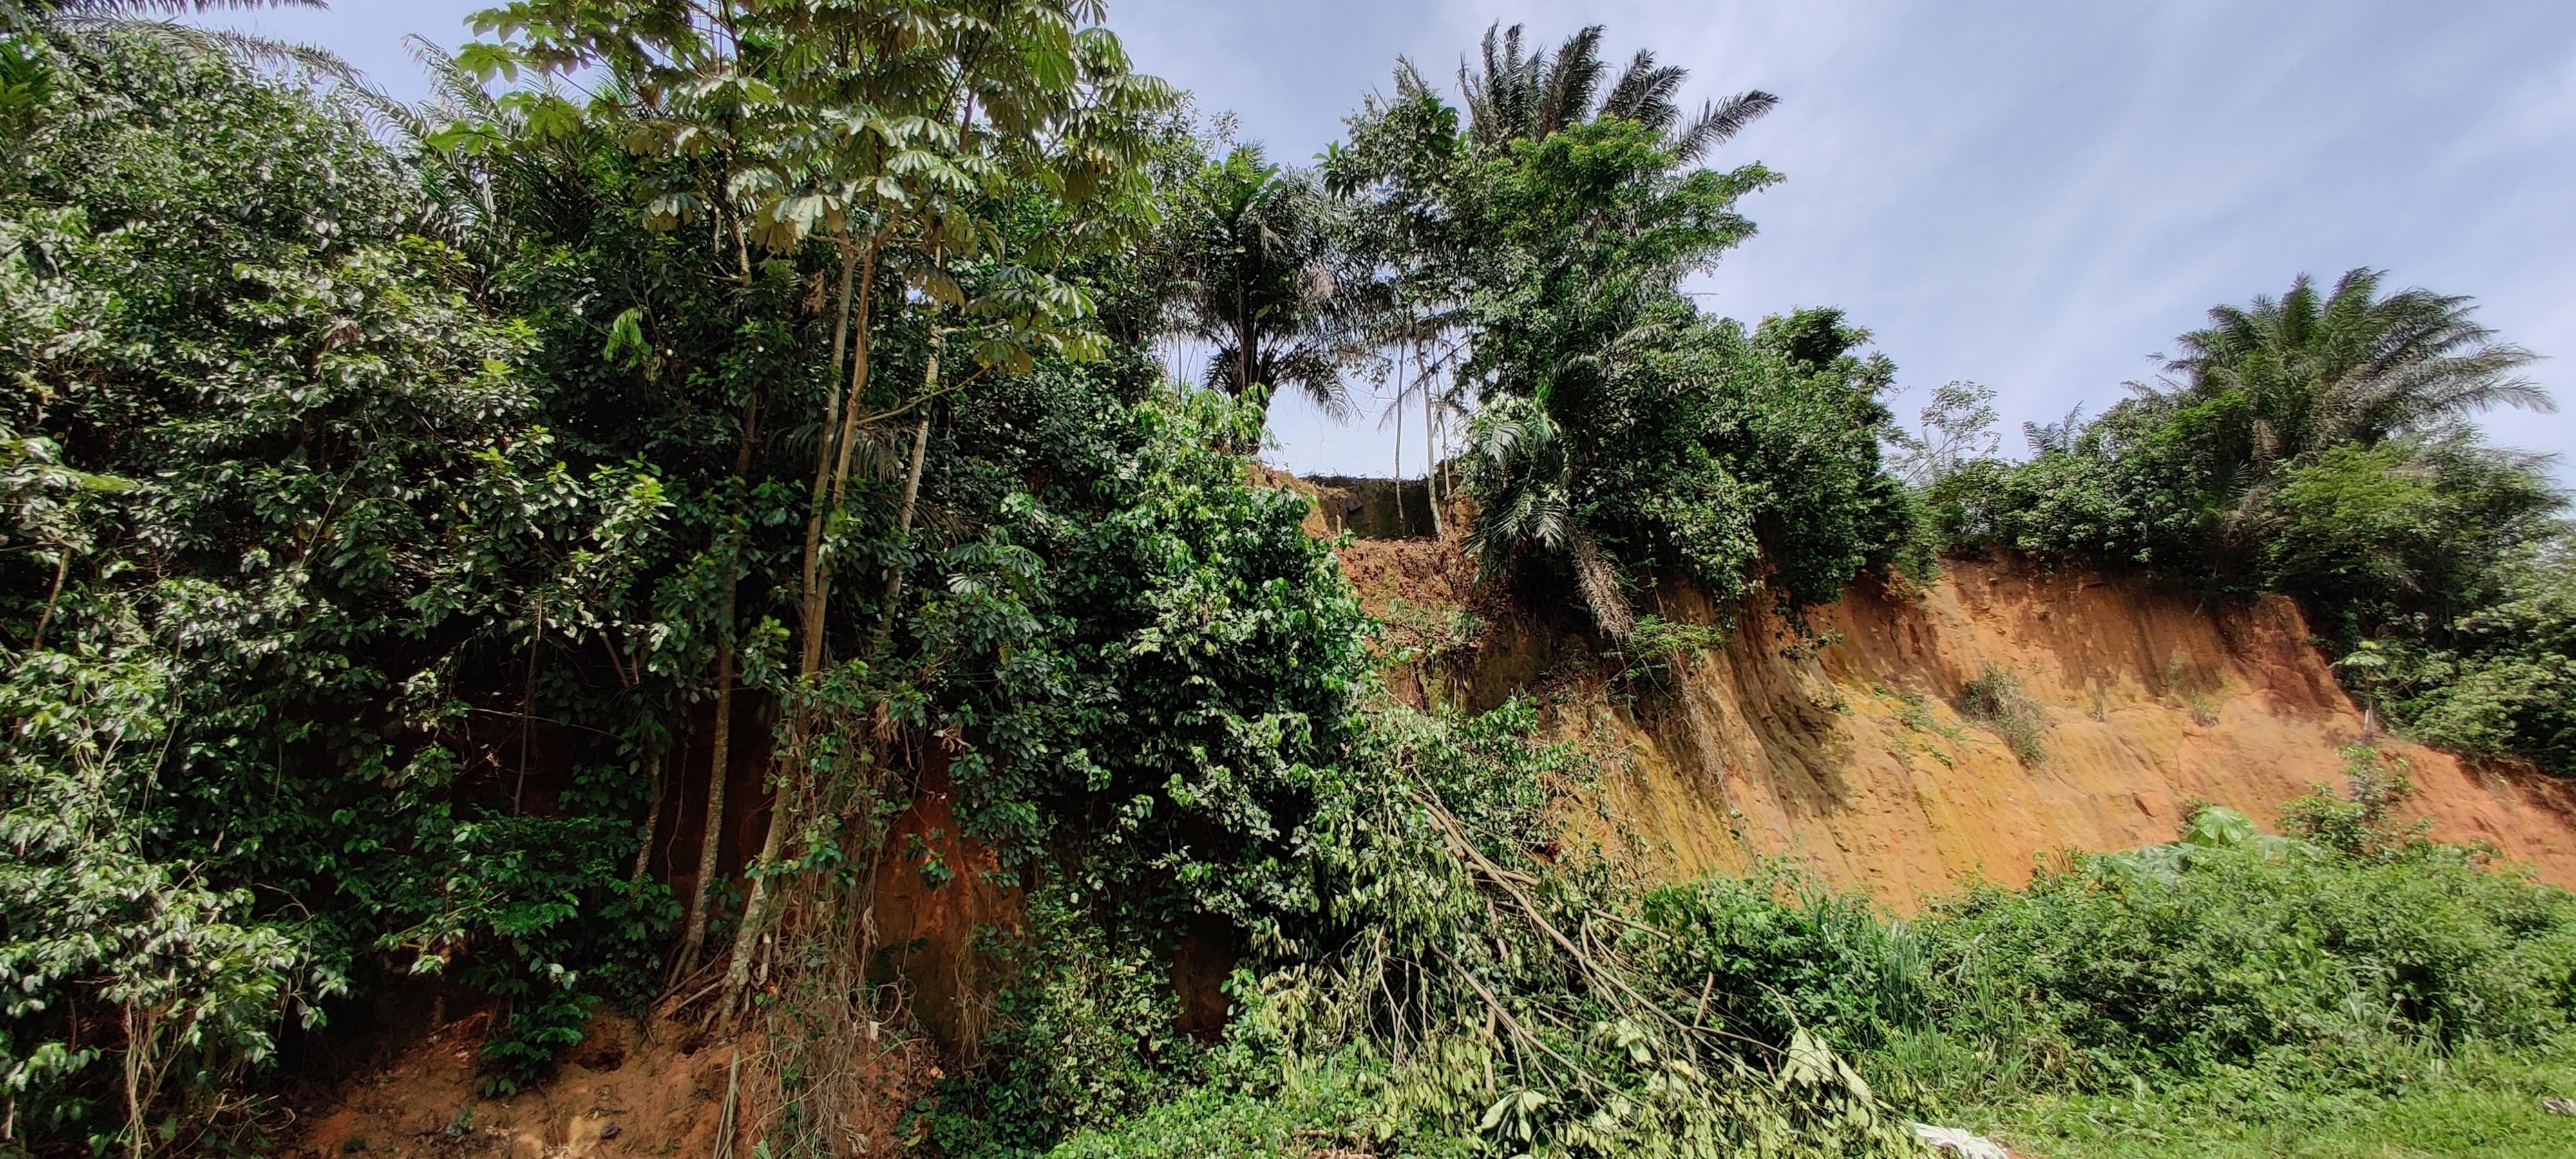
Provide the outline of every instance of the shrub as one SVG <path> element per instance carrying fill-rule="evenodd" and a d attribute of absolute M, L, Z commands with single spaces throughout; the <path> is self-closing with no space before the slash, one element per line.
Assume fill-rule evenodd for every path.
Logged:
<path fill-rule="evenodd" d="M 1920 925 L 1932 978 L 1926 1022 L 2064 1060 L 2043 1082 L 2084 1086 L 2199 1076 L 2221 1067 L 2256 1065 L 2368 1081 L 2374 1050 L 2384 1044 L 2534 1043 L 2566 1027 L 2576 969 L 2576 907 L 2563 891 L 2483 870 L 2437 848 L 2394 860 L 2358 859 L 2312 843 L 2242 841 L 2195 846 L 2184 859 L 2121 854 L 2077 858 L 2065 868 L 2040 873 L 2024 891 L 1982 887 L 1927 914 Z M 2007 996 L 2005 1003 L 1976 1000 L 1987 991 Z"/>
<path fill-rule="evenodd" d="M 1828 891 L 1780 863 L 1764 862 L 1748 878 L 1719 877 L 1647 890 L 1639 904 L 1640 918 L 1664 935 L 1648 959 L 1650 969 L 1677 992 L 1703 994 L 1690 1016 L 1749 1030 L 1766 1042 L 1787 1042 L 1801 1026 L 1824 1032 L 1845 1043 L 1866 1044 L 1887 1028 L 1910 1021 L 1922 1003 L 1920 946 L 1910 924 L 1886 919 L 1863 895 Z"/>
<path fill-rule="evenodd" d="M 1977 677 L 1965 682 L 1954 705 L 1963 716 L 1979 723 L 2000 737 L 2024 765 L 2037 765 L 2046 755 L 2040 739 L 2047 725 L 2043 712 L 2025 696 L 2019 677 L 2009 671 L 1989 666 Z"/>
<path fill-rule="evenodd" d="M 1179 1012 L 1168 969 L 1169 941 L 1134 929 L 1117 939 L 1061 880 L 1031 897 L 1028 925 L 1003 949 L 1015 972 L 997 1002 L 995 1027 L 982 1046 L 996 1061 L 988 1068 L 947 1083 L 932 1128 L 941 1153 L 952 1156 L 1007 1155 L 1048 1144 L 1069 1131 L 1106 1128 L 1193 1087 L 1205 1050 L 1177 1030 Z"/>

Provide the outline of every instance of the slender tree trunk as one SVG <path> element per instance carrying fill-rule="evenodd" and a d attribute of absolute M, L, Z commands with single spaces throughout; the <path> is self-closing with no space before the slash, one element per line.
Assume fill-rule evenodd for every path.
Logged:
<path fill-rule="evenodd" d="M 834 346 L 835 387 L 847 350 L 851 385 L 845 400 L 837 392 L 828 399 L 822 428 L 826 437 L 817 451 L 817 468 L 809 499 L 809 515 L 802 558 L 799 683 L 811 681 L 822 669 L 830 570 L 822 552 L 824 530 L 842 489 L 859 392 L 864 389 L 869 363 L 868 314 L 878 256 L 886 235 L 882 229 L 861 254 L 845 248 L 841 299 Z M 766 925 L 768 892 L 765 872 L 753 874 L 723 985 L 728 1006 L 748 983 L 752 959 Z M 785 832 L 794 825 L 791 794 L 777 790 L 757 866 L 764 871 L 777 860 Z M 802 745 L 804 706 L 793 706 L 788 748 L 772 765 L 790 764 L 798 758 L 793 749 Z M 857 282 L 853 290 L 853 257 Z"/>
<path fill-rule="evenodd" d="M 1395 425 L 1393 446 L 1392 492 L 1396 517 L 1396 538 L 1405 538 L 1405 505 L 1403 501 L 1402 468 L 1404 412 L 1403 347 L 1399 343 L 1396 361 L 1396 378 L 1397 396 L 1391 407 Z"/>
<path fill-rule="evenodd" d="M 709 780 L 695 879 L 682 948 L 673 977 L 681 976 L 695 967 L 702 951 L 709 918 L 710 901 L 720 864 L 721 840 L 725 815 L 736 656 L 731 635 L 736 608 L 736 590 L 729 582 L 724 602 L 725 634 L 720 641 L 715 676 L 714 716 L 710 736 L 711 751 Z"/>
<path fill-rule="evenodd" d="M 791 827 L 790 806 L 791 797 L 782 778 L 772 797 L 772 809 L 760 854 L 751 864 L 754 870 L 746 898 L 743 919 L 736 933 L 724 980 L 725 1005 L 730 1008 L 748 982 L 754 954 L 758 948 L 766 916 L 767 889 L 766 870 L 778 861 L 786 831 Z M 802 727 L 792 727 L 788 739 L 791 745 L 802 745 Z"/>
<path fill-rule="evenodd" d="M 809 515 L 802 554 L 800 582 L 800 676 L 810 676 L 821 669 L 828 569 L 822 557 L 822 540 L 830 510 L 828 505 L 837 449 L 837 434 L 842 422 L 839 381 L 853 329 L 857 330 L 857 362 L 863 367 L 867 359 L 865 306 L 873 285 L 875 253 L 873 246 L 863 259 L 846 247 L 834 347 L 832 392 L 827 397 L 822 430 L 824 437 L 817 449 L 816 470 L 809 497 Z M 853 273 L 860 283 L 853 297 Z"/>
<path fill-rule="evenodd" d="M 674 980 L 696 967 L 703 949 L 713 889 L 720 866 L 721 840 L 725 816 L 736 660 L 735 630 L 739 579 L 732 558 L 726 560 L 727 575 L 714 680 L 714 717 L 710 733 L 711 757 L 702 836 L 682 949 L 673 967 Z M 756 392 L 747 402 L 737 448 L 735 480 L 747 481 L 755 438 L 759 396 Z"/>
<path fill-rule="evenodd" d="M 1423 434 L 1425 445 L 1425 467 L 1426 501 L 1431 510 L 1434 539 L 1445 538 L 1439 506 L 1439 491 L 1437 485 L 1438 462 L 1434 432 L 1434 411 L 1430 376 L 1423 372 L 1421 352 L 1417 346 L 1415 353 L 1415 370 L 1418 388 L 1422 396 L 1424 413 Z"/>
<path fill-rule="evenodd" d="M 58 605 L 60 593 L 66 577 L 71 551 L 66 547 L 58 550 L 57 564 L 45 604 L 35 627 L 27 651 L 31 653 L 41 650 L 44 637 Z"/>
<path fill-rule="evenodd" d="M 645 826 L 630 877 L 638 885 L 643 882 L 648 872 L 654 836 L 658 829 L 659 816 L 668 794 L 662 756 L 657 745 L 648 749 L 646 763 L 652 771 L 653 778 Z"/>
<path fill-rule="evenodd" d="M 128 1117 L 128 1153 L 131 1159 L 142 1159 L 146 1152 L 146 1126 L 143 1116 L 143 1076 L 149 1052 L 150 1018 L 147 1014 L 138 1028 L 134 1004 L 129 1001 L 124 1006 L 124 1023 L 127 1039 L 123 1062 L 124 1093 Z"/>
<path fill-rule="evenodd" d="M 724 780 L 731 769 L 734 738 L 734 585 L 728 581 L 724 587 L 724 638 L 716 642 L 716 722 L 706 738 L 706 832 L 698 835 L 698 879 L 688 895 L 688 930 L 680 941 L 680 959 L 671 974 L 676 979 L 698 965 L 698 954 L 706 950 L 706 915 L 709 897 L 716 891 L 716 871 L 724 845 Z"/>
<path fill-rule="evenodd" d="M 926 403 L 916 424 L 908 469 L 898 515 L 899 544 L 907 545 L 912 527 L 924 468 L 927 435 L 930 423 L 928 407 Z M 889 641 L 896 617 L 906 569 L 899 561 L 890 568 L 885 590 L 884 607 L 875 647 L 881 651 Z M 933 328 L 922 390 L 925 398 L 936 387 L 939 370 L 938 334 Z"/>
<path fill-rule="evenodd" d="M 1238 337 L 1236 397 L 1242 397 L 1252 389 L 1251 373 L 1253 339 L 1245 306 L 1243 290 L 1239 277 L 1236 292 L 1237 301 L 1236 328 Z"/>

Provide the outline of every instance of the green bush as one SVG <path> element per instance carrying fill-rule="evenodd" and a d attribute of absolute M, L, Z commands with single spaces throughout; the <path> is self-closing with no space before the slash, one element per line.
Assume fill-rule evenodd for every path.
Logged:
<path fill-rule="evenodd" d="M 1869 1044 L 1889 1028 L 1910 1023 L 1923 1006 L 1920 940 L 1910 923 L 1889 920 L 1863 896 L 1820 889 L 1803 876 L 1775 863 L 1766 863 L 1748 878 L 1712 877 L 1694 883 L 1650 888 L 1639 902 L 1640 919 L 1663 935 L 1645 960 L 1672 991 L 1705 994 L 1705 1002 L 1695 1002 L 1690 1016 L 1743 1029 L 1768 1042 L 1786 1042 L 1802 1026 L 1848 1044 Z"/>
<path fill-rule="evenodd" d="M 2400 859 L 2356 858 L 2303 842 L 2237 841 L 2076 858 L 2066 868 L 2043 871 L 2022 891 L 1982 887 L 1926 913 L 1918 923 L 1930 979 L 1923 1024 L 2056 1061 L 2032 1081 L 2081 1087 L 2201 1076 L 2223 1066 L 2322 1072 L 2368 1083 L 2377 1049 L 2422 1043 L 2448 1049 L 2470 1039 L 2512 1046 L 2538 1043 L 2565 1029 L 2576 991 L 2576 906 L 2564 891 L 2484 870 L 2449 851 L 2430 848 Z"/>
<path fill-rule="evenodd" d="M 1804 1026 L 1865 1057 L 1881 1084 L 1948 1100 L 1989 1101 L 2037 1091 L 2122 1091 L 2190 1084 L 2284 1092 L 2383 1091 L 2462 1048 L 2523 1050 L 2562 1039 L 2576 1014 L 2576 896 L 2488 866 L 2484 853 L 2424 840 L 2422 823 L 2399 823 L 2395 810 L 2407 797 L 2401 769 L 2356 748 L 2347 793 L 2320 792 L 2284 807 L 2285 837 L 2265 837 L 2233 810 L 2204 806 L 2178 842 L 2120 853 L 2073 856 L 2017 890 L 1984 884 L 1899 922 L 1855 895 L 1822 891 L 1785 868 L 1646 891 L 1636 912 L 1655 931 L 1646 960 L 1669 993 L 1691 995 L 1675 1017 L 1718 1019 L 1776 1042 Z"/>
<path fill-rule="evenodd" d="M 993 1060 L 985 1068 L 945 1084 L 932 1127 L 940 1153 L 960 1158 L 1028 1153 L 1070 1132 L 1107 1128 L 1194 1088 L 1203 1068 L 1203 1047 L 1178 1031 L 1179 1012 L 1170 974 L 1171 938 L 1145 929 L 1108 930 L 1098 918 L 1115 908 L 1100 900 L 1082 901 L 1072 883 L 1060 880 L 1032 895 L 1025 927 L 993 949 L 1013 971 L 996 1004 L 993 1029 L 978 1049 Z"/>

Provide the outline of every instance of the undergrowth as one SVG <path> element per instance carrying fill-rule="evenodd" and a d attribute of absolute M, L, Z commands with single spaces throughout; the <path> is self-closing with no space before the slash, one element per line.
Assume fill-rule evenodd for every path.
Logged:
<path fill-rule="evenodd" d="M 1962 716 L 1979 723 L 1998 736 L 2024 765 L 2036 765 L 2046 758 L 2041 738 L 2047 723 L 2040 709 L 2024 694 L 2019 678 L 2010 671 L 1989 666 L 1977 677 L 1963 684 L 1955 706 Z"/>
<path fill-rule="evenodd" d="M 2283 1153 L 2302 1137 L 2400 1138 L 2408 1109 L 2442 1117 L 2444 1137 L 2543 1151 L 2534 1110 L 2497 1104 L 2494 1091 L 2544 1090 L 2564 1074 L 2576 985 L 2576 897 L 2490 865 L 2483 851 L 2433 843 L 2396 817 L 2404 782 L 2375 752 L 2352 750 L 2350 786 L 2291 802 L 2274 837 L 2231 809 L 2202 806 L 2175 842 L 2111 855 L 2071 855 L 2018 889 L 1985 884 L 1905 920 L 1775 862 L 1747 874 L 1656 886 L 1514 854 L 1488 811 L 1481 825 L 1444 809 L 1436 780 L 1389 788 L 1366 813 L 1371 834 L 1348 847 L 1350 939 L 1319 964 L 1239 971 L 1228 1040 L 1192 1061 L 1200 1076 L 1139 1114 L 1063 1137 L 1052 1155 L 1904 1153 L 1892 1129 L 1907 1118 L 1977 1126 L 2053 1154 Z"/>
<path fill-rule="evenodd" d="M 1120 1004 L 1117 978 L 1070 983 L 1060 972 L 1034 969 L 1002 1004 L 1014 1021 L 995 1036 L 1002 1053 L 943 1099 L 937 1115 L 951 1154 L 1027 1155 L 1051 1139 L 1070 1155 L 1266 1154 L 1346 1146 L 1362 1153 L 1599 1155 L 1823 1152 L 1896 1155 L 1906 1148 L 1901 1123 L 1832 1044 L 1807 1030 L 1706 1001 L 1706 980 L 1661 968 L 1679 929 L 1658 928 L 1642 888 L 1595 855 L 1565 855 L 1552 805 L 1593 775 L 1572 746 L 1537 741 L 1535 707 L 1518 700 L 1482 717 L 1430 716 L 1394 708 L 1378 715 L 1352 777 L 1321 781 L 1297 871 L 1318 907 L 1287 943 L 1251 949 L 1227 985 L 1234 1009 L 1224 1042 L 1210 1053 L 1141 1051 L 1135 1029 L 1154 1013 Z M 1130 1093 L 1188 1083 L 1186 1094 L 1113 1124 L 1100 1121 Z M 1028 1097 L 1031 1076 L 1092 1076 L 1059 1101 Z"/>

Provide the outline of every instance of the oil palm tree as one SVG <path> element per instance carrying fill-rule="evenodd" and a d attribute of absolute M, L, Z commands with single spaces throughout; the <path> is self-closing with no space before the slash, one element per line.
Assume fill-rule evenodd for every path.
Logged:
<path fill-rule="evenodd" d="M 1569 37 L 1553 52 L 1527 49 L 1522 25 L 1502 29 L 1498 22 L 1485 33 L 1477 64 L 1461 66 L 1460 82 L 1469 115 L 1468 132 L 1477 143 L 1493 147 L 1514 140 L 1535 140 L 1574 125 L 1609 116 L 1634 121 L 1662 133 L 1678 164 L 1691 165 L 1777 105 L 1777 96 L 1751 89 L 1721 101 L 1706 102 L 1688 120 L 1676 97 L 1689 72 L 1683 67 L 1658 64 L 1652 50 L 1639 49 L 1604 92 L 1600 86 L 1609 71 L 1599 52 L 1604 26 L 1587 26 Z"/>
<path fill-rule="evenodd" d="M 1364 310 L 1353 291 L 1365 280 L 1355 278 L 1334 226 L 1341 209 L 1310 174 L 1270 164 L 1259 145 L 1243 145 L 1195 173 L 1175 198 L 1173 248 L 1183 276 L 1172 310 L 1175 327 L 1215 347 L 1204 377 L 1207 385 L 1238 397 L 1255 394 L 1266 400 L 1280 388 L 1297 389 L 1337 421 L 1350 417 L 1351 403 L 1343 375 L 1368 357 Z"/>
<path fill-rule="evenodd" d="M 261 37 L 233 30 L 202 28 L 168 19 L 179 14 L 285 8 L 326 9 L 325 0 L 0 0 L 0 33 L 49 31 L 74 35 L 116 30 L 148 34 L 178 52 L 231 57 L 258 68 L 301 71 L 357 92 L 363 102 L 376 103 L 383 99 L 365 88 L 360 74 L 336 55 L 318 47 Z"/>
<path fill-rule="evenodd" d="M 2394 439 L 2425 437 L 2421 470 L 2444 470 L 2438 447 L 2473 415 L 2503 405 L 2539 411 L 2555 409 L 2545 392 L 2519 373 L 2537 357 L 2520 346 L 2499 342 L 2492 330 L 2476 322 L 2470 299 L 2411 288 L 2383 295 L 2384 272 L 2357 267 L 2324 291 L 2302 274 L 2283 297 L 2258 296 L 2249 306 L 2221 305 L 2210 310 L 2210 326 L 2179 336 L 2161 385 L 2130 384 L 2142 396 L 2121 405 L 2114 415 L 2163 427 L 2195 430 L 2192 451 L 2208 474 L 2215 552 L 2223 570 L 2253 559 L 2274 531 L 2280 513 L 2272 501 L 2297 470 L 2339 445 L 2373 446 Z M 2071 425 L 2060 441 L 2072 447 Z"/>
<path fill-rule="evenodd" d="M 1614 639 L 1625 639 L 1635 631 L 1635 617 L 1610 562 L 1579 518 L 1573 497 L 1576 462 L 1564 435 L 1541 398 L 1504 395 L 1479 410 L 1471 419 L 1467 463 L 1470 488 L 1483 499 L 1464 546 L 1477 557 L 1479 584 L 1509 574 L 1524 553 L 1562 558 L 1573 572 L 1578 590 L 1599 626 Z"/>
<path fill-rule="evenodd" d="M 2325 293 L 2305 274 L 2279 299 L 2259 295 L 2249 307 L 2223 305 L 2210 310 L 2211 326 L 2178 337 L 2181 354 L 2167 363 L 2168 385 L 2146 391 L 2154 402 L 2177 407 L 2233 398 L 2241 408 L 2229 425 L 2227 455 L 2252 483 L 2341 443 L 2372 445 L 2392 437 L 2433 432 L 2500 405 L 2546 412 L 2554 409 L 2546 393 L 2519 373 L 2537 357 L 2522 347 L 2497 341 L 2493 331 L 2475 321 L 2470 299 L 2411 288 L 2381 295 L 2384 272 L 2360 267 L 2346 273 Z"/>

